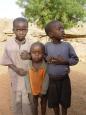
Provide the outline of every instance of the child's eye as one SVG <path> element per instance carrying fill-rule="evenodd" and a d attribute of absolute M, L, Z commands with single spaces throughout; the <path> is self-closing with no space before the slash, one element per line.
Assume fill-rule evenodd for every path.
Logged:
<path fill-rule="evenodd" d="M 27 31 L 27 29 L 16 29 L 16 31 Z"/>

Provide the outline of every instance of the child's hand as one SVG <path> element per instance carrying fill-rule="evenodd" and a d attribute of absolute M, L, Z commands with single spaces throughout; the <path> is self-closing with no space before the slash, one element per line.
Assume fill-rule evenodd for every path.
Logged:
<path fill-rule="evenodd" d="M 47 63 L 52 64 L 56 64 L 61 65 L 59 64 L 65 65 L 63 64 L 68 64 L 68 61 L 66 60 L 61 56 L 54 57 L 48 56 L 46 57 Z"/>
<path fill-rule="evenodd" d="M 66 60 L 61 56 L 56 56 L 58 57 L 54 57 L 54 63 L 59 64 L 68 64 L 68 61 Z"/>
<path fill-rule="evenodd" d="M 15 72 L 21 76 L 25 76 L 27 72 L 23 69 L 21 68 L 17 68 L 16 70 L 17 71 Z"/>
<path fill-rule="evenodd" d="M 47 63 L 52 63 L 52 61 L 53 57 L 49 56 L 47 56 L 46 59 Z"/>
<path fill-rule="evenodd" d="M 31 57 L 29 53 L 29 51 L 28 53 L 25 49 L 23 52 L 22 51 L 20 55 L 21 59 L 26 60 L 30 59 Z"/>
<path fill-rule="evenodd" d="M 49 64 L 54 63 L 54 64 L 59 62 L 59 59 L 55 57 L 49 56 L 47 56 L 46 59 Z"/>

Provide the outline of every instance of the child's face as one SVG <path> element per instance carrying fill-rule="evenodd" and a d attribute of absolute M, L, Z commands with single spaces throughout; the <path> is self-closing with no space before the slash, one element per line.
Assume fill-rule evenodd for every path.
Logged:
<path fill-rule="evenodd" d="M 14 27 L 13 26 L 13 31 L 16 36 L 16 39 L 20 41 L 23 41 L 24 40 L 26 35 L 28 31 L 28 24 L 25 22 L 19 21 L 17 22 L 16 20 Z"/>
<path fill-rule="evenodd" d="M 32 61 L 37 62 L 38 62 L 42 61 L 43 57 L 43 51 L 41 47 L 41 46 L 36 45 L 32 47 L 34 48 L 31 49 L 31 55 Z"/>
<path fill-rule="evenodd" d="M 49 37 L 54 41 L 59 41 L 64 38 L 64 29 L 62 25 L 63 24 L 58 23 L 54 23 L 56 24 L 52 25 L 51 30 L 49 33 Z"/>

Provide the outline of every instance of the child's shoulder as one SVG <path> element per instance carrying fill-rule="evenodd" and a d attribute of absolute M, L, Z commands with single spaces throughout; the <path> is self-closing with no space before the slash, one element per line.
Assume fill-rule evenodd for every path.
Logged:
<path fill-rule="evenodd" d="M 67 41 L 62 41 L 62 43 L 68 46 L 71 46 L 71 43 Z"/>
<path fill-rule="evenodd" d="M 31 45 L 35 42 L 30 38 L 27 38 L 25 39 L 27 44 L 28 42 L 30 46 Z"/>
<path fill-rule="evenodd" d="M 11 47 L 14 43 L 15 42 L 14 38 L 11 38 L 6 41 L 6 46 L 7 46 Z"/>
<path fill-rule="evenodd" d="M 14 38 L 10 38 L 5 42 L 9 43 L 14 41 L 16 39 Z"/>
<path fill-rule="evenodd" d="M 53 43 L 51 42 L 47 42 L 46 41 L 45 46 L 51 45 Z"/>

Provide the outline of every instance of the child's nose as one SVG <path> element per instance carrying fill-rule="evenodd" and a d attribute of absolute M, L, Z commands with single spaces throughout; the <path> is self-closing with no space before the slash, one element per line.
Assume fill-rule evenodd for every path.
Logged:
<path fill-rule="evenodd" d="M 36 56 L 40 55 L 39 54 L 39 52 L 36 52 Z"/>
<path fill-rule="evenodd" d="M 18 31 L 20 32 L 21 35 L 23 32 L 23 30 Z"/>

